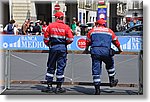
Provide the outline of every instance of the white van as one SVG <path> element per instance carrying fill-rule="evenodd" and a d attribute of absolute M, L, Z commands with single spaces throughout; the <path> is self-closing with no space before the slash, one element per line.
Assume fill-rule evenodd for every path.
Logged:
<path fill-rule="evenodd" d="M 88 25 L 88 30 L 90 30 L 94 27 L 95 23 L 93 22 L 87 22 L 86 25 Z"/>

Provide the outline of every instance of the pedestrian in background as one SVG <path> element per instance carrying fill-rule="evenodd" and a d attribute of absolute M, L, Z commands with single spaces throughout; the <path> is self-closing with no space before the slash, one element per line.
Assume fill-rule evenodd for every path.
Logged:
<path fill-rule="evenodd" d="M 38 21 L 40 20 L 36 21 L 35 25 L 33 29 L 33 30 L 36 36 L 37 35 L 41 35 L 42 30 L 41 29 L 40 21 Z"/>
<path fill-rule="evenodd" d="M 93 81 L 95 88 L 95 95 L 99 95 L 100 93 L 101 76 L 102 68 L 102 60 L 106 65 L 106 69 L 108 73 L 110 85 L 110 87 L 116 86 L 118 82 L 118 79 L 115 79 L 115 74 L 116 74 L 114 66 L 114 61 L 113 56 L 114 52 L 111 48 L 111 43 L 113 43 L 118 49 L 119 53 L 123 52 L 122 51 L 120 47 L 120 44 L 117 38 L 117 37 L 114 32 L 110 29 L 105 27 L 105 20 L 103 19 L 101 19 L 97 21 L 97 27 L 94 28 L 88 32 L 87 37 L 86 44 L 87 46 L 84 52 L 84 53 L 88 52 L 88 49 L 90 45 L 91 47 L 91 52 L 90 50 L 92 61 L 92 71 Z"/>
<path fill-rule="evenodd" d="M 47 27 L 46 21 L 44 21 L 42 27 L 42 32 L 45 33 L 48 26 Z"/>
<path fill-rule="evenodd" d="M 32 21 L 30 21 L 30 24 L 28 30 L 28 35 L 35 35 L 34 28 L 34 22 Z"/>
<path fill-rule="evenodd" d="M 76 24 L 76 28 L 75 33 L 76 31 L 76 36 L 81 36 L 81 33 L 80 22 L 77 22 Z"/>
<path fill-rule="evenodd" d="M 10 20 L 9 24 L 8 24 L 6 29 L 7 29 L 6 33 L 9 34 L 14 34 L 14 25 L 15 27 L 14 23 L 15 25 L 15 20 Z"/>
<path fill-rule="evenodd" d="M 71 31 L 70 27 L 63 22 L 64 18 L 64 14 L 62 12 L 58 12 L 53 16 L 55 16 L 55 20 L 56 22 L 49 24 L 49 26 L 47 28 L 45 33 L 44 34 L 44 42 L 49 48 L 49 56 L 47 64 L 47 71 L 46 78 L 48 86 L 46 90 L 42 90 L 44 91 L 53 92 L 53 86 L 52 88 L 54 73 L 55 75 L 55 70 L 57 69 L 56 75 L 56 79 L 57 85 L 55 91 L 55 93 L 62 93 L 66 91 L 65 89 L 61 87 L 63 83 L 65 78 L 64 77 L 64 71 L 66 66 L 67 58 L 67 45 L 72 43 L 73 41 L 73 35 Z"/>
<path fill-rule="evenodd" d="M 76 26 L 77 28 L 76 22 L 76 18 L 74 16 L 73 19 L 71 26 L 71 29 L 73 33 L 73 35 L 76 35 Z"/>
<path fill-rule="evenodd" d="M 30 25 L 30 19 L 29 19 L 25 20 L 25 21 L 22 26 L 21 31 L 22 29 L 22 35 L 27 35 L 28 33 L 28 29 Z"/>
<path fill-rule="evenodd" d="M 14 35 L 19 35 L 19 28 L 18 24 L 15 24 L 14 27 Z"/>

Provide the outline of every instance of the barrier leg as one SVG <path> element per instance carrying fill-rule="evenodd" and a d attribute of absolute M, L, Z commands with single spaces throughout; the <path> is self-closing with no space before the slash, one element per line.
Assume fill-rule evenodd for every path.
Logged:
<path fill-rule="evenodd" d="M 71 61 L 71 72 L 72 76 L 70 77 L 72 77 L 71 84 L 74 84 L 74 68 L 73 70 L 74 66 L 73 68 L 74 58 L 74 52 L 72 52 Z"/>
<path fill-rule="evenodd" d="M 4 71 L 4 75 L 5 85 L 6 90 L 7 88 L 7 76 L 8 64 L 7 65 L 8 59 L 8 51 L 5 51 L 4 54 L 5 58 L 4 56 L 4 68 L 5 66 Z"/>
<path fill-rule="evenodd" d="M 8 89 L 10 89 L 11 79 L 11 65 L 10 61 L 11 53 L 9 49 L 8 51 Z"/>
<path fill-rule="evenodd" d="M 141 95 L 143 94 L 143 52 L 141 51 L 139 55 L 139 90 L 138 94 Z"/>
<path fill-rule="evenodd" d="M 10 89 L 10 50 L 9 50 L 5 52 L 5 57 L 6 55 L 5 60 L 5 66 L 4 71 L 5 83 L 5 87 L 6 89 Z"/>
<path fill-rule="evenodd" d="M 0 77 L 0 85 L 1 83 L 0 88 L 0 94 L 4 94 L 2 93 L 5 92 L 7 88 L 6 84 L 7 86 L 6 81 L 5 71 L 6 69 L 6 51 L 3 52 L 2 50 L 2 54 L 0 51 L 1 55 L 0 56 L 1 60 L 0 58 L 1 63 L 0 61 L 1 66 L 0 70 L 2 75 Z"/>

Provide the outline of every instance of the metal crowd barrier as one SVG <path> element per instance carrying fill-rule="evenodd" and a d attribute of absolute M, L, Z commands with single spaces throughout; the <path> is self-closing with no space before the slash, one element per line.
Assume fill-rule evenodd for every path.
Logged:
<path fill-rule="evenodd" d="M 7 51 L 1 51 L 0 54 L 1 58 L 0 56 L 1 60 L 1 65 L 0 72 L 1 70 L 0 84 L 0 89 L 1 87 L 0 91 L 2 94 L 5 90 L 10 89 L 11 77 L 10 79 L 11 75 L 11 74 L 10 70 L 11 72 L 10 66 L 10 50 L 5 50 Z"/>
<path fill-rule="evenodd" d="M 46 80 L 45 82 L 44 79 L 46 71 L 46 60 L 40 63 L 45 63 L 45 66 L 41 65 L 38 64 L 33 61 L 27 59 L 22 57 L 21 55 L 26 56 L 30 56 L 34 54 L 36 54 L 32 57 L 35 57 L 34 59 L 36 59 L 37 58 L 35 56 L 39 55 L 39 53 L 22 53 L 10 51 L 9 50 L 4 52 L 5 53 L 4 62 L 5 63 L 4 66 L 4 88 L 2 92 L 3 92 L 8 89 L 11 89 L 11 84 L 21 84 L 19 85 L 28 84 L 46 84 Z M 66 68 L 65 77 L 66 80 L 64 84 L 67 85 L 92 85 L 91 65 L 91 62 L 90 55 L 83 55 L 79 54 L 71 53 L 68 55 L 68 60 Z M 118 87 L 138 87 L 139 89 L 138 94 L 143 94 L 143 69 L 142 65 L 143 61 L 141 56 L 135 55 L 137 56 L 134 56 L 129 59 L 127 57 L 123 60 L 120 62 L 117 61 L 115 65 L 117 73 L 118 73 L 118 67 L 120 71 L 122 69 L 120 68 L 122 64 L 120 63 L 124 63 L 124 65 L 128 65 L 128 64 L 133 61 L 139 57 L 139 70 L 138 68 L 139 74 L 137 72 L 137 75 L 132 75 L 135 76 L 139 76 L 139 84 L 138 82 L 128 83 L 129 82 L 120 83 L 119 82 Z M 104 64 L 102 65 L 104 74 L 101 76 L 104 76 L 104 79 L 108 78 L 107 77 L 107 74 L 104 67 L 106 66 Z M 26 68 L 27 65 L 30 73 L 23 71 L 24 74 L 20 74 L 17 72 L 19 72 Z M 103 80 L 101 86 L 109 86 L 109 84 L 106 80 Z M 48 53 L 43 53 L 45 54 L 40 56 L 44 56 L 45 59 L 48 59 L 47 58 Z M 23 68 L 18 67 L 19 63 L 22 63 Z M 16 72 L 12 69 L 17 69 L 15 68 L 20 69 Z M 33 71 L 33 77 L 29 77 L 31 74 Z M 129 71 L 134 71 L 135 69 L 130 68 L 133 69 Z M 40 69 L 43 67 L 44 71 Z M 84 73 L 80 73 L 84 71 L 86 72 Z M 78 58 L 76 57 L 74 56 L 78 56 Z M 37 71 L 39 72 L 37 75 Z M 28 77 L 27 79 L 26 76 L 28 76 Z M 15 61 L 16 59 L 17 61 L 17 62 Z M 31 57 L 26 57 L 29 58 Z M 130 62 L 128 63 L 125 62 Z M 16 75 L 15 77 L 13 76 Z M 21 78 L 24 77 L 26 78 Z M 84 64 L 83 62 L 84 60 Z"/>

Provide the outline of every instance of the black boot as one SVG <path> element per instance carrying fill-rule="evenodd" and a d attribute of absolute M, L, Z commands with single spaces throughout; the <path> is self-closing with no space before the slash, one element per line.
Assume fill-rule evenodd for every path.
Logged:
<path fill-rule="evenodd" d="M 100 85 L 95 85 L 95 95 L 100 95 Z"/>
<path fill-rule="evenodd" d="M 114 79 L 114 77 L 109 77 L 110 83 L 110 87 L 115 87 L 118 83 L 118 79 Z"/>
<path fill-rule="evenodd" d="M 46 92 L 51 93 L 53 92 L 52 82 L 47 82 L 47 87 L 44 89 L 42 89 L 42 92 Z"/>
<path fill-rule="evenodd" d="M 66 89 L 61 87 L 62 85 L 62 83 L 58 82 L 57 85 L 55 92 L 56 94 L 61 93 L 67 92 L 66 91 Z"/>

